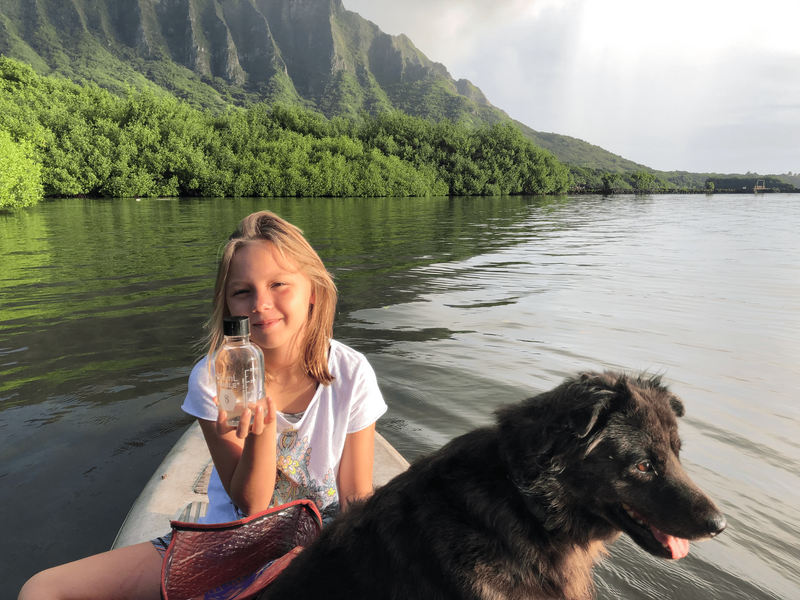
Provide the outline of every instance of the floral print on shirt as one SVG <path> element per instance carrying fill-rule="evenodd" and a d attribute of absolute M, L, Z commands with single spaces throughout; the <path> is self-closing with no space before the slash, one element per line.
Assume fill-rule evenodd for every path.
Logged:
<path fill-rule="evenodd" d="M 308 468 L 310 463 L 312 450 L 307 436 L 301 439 L 296 429 L 288 428 L 281 433 L 277 442 L 277 474 L 274 494 L 272 499 L 271 506 L 275 506 L 296 500 L 305 498 L 313 500 L 320 511 L 334 504 L 338 504 L 338 497 L 333 469 L 328 469 L 321 483 L 311 478 Z"/>

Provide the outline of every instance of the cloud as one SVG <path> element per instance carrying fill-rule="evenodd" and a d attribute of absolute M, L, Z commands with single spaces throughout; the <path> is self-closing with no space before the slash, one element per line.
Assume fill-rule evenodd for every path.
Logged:
<path fill-rule="evenodd" d="M 400 2 L 385 2 L 381 0 L 345 0 L 345 7 L 376 23 L 384 31 L 394 35 L 405 34 L 431 59 L 448 65 L 457 62 L 470 52 L 477 39 L 489 35 L 518 20 L 532 20 L 544 10 L 564 4 L 569 4 L 569 0 L 465 0 L 404 0 Z"/>
<path fill-rule="evenodd" d="M 385 0 L 345 0 L 345 6 L 372 20 L 390 34 L 405 33 L 430 59 L 444 63 L 455 78 L 467 78 L 482 89 L 491 102 L 534 129 L 574 136 L 651 167 L 664 170 L 785 172 L 798 170 L 800 151 L 800 40 L 795 31 L 800 18 L 800 2 L 763 0 L 757 4 L 736 0 L 721 5 L 711 0 L 674 0 L 668 4 L 636 0 L 406 0 L 402 3 Z"/>

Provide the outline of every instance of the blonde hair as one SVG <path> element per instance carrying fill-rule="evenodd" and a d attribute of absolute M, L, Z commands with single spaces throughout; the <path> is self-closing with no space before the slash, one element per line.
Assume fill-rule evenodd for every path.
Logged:
<path fill-rule="evenodd" d="M 208 322 L 208 356 L 210 362 L 223 340 L 223 318 L 230 315 L 226 300 L 227 281 L 231 262 L 237 250 L 246 245 L 258 242 L 268 242 L 274 246 L 285 260 L 294 266 L 310 280 L 315 301 L 310 307 L 302 361 L 304 372 L 323 386 L 334 381 L 327 365 L 328 348 L 331 340 L 337 295 L 337 290 L 332 278 L 316 252 L 304 237 L 301 230 L 269 211 L 260 211 L 245 217 L 226 243 L 221 256 L 214 290 L 212 315 Z"/>

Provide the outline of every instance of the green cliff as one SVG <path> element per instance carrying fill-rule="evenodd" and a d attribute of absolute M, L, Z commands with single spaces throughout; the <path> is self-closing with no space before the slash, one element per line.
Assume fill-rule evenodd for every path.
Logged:
<path fill-rule="evenodd" d="M 245 106 L 262 100 L 298 103 L 321 111 L 325 116 L 369 114 L 396 108 L 413 115 L 477 124 L 497 122 L 508 117 L 491 105 L 479 89 L 466 80 L 455 81 L 444 66 L 428 59 L 407 37 L 384 34 L 376 25 L 345 9 L 339 0 L 0 0 L 0 53 L 28 62 L 42 74 L 57 73 L 75 81 L 93 81 L 120 94 L 129 86 L 155 86 L 199 106 L 219 111 L 232 104 Z"/>

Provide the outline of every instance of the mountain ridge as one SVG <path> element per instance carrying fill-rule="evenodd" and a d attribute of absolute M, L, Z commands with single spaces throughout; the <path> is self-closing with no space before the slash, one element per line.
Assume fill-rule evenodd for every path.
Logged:
<path fill-rule="evenodd" d="M 469 80 L 453 78 L 445 66 L 426 57 L 406 35 L 388 35 L 374 23 L 345 8 L 341 0 L 0 0 L 0 53 L 27 62 L 42 74 L 55 73 L 78 82 L 92 81 L 121 95 L 130 86 L 172 94 L 194 105 L 216 111 L 227 111 L 231 105 L 244 107 L 263 101 L 296 104 L 322 112 L 326 116 L 356 116 L 362 111 L 372 114 L 393 109 L 432 120 L 448 119 L 474 126 L 507 121 L 515 123 L 526 137 L 574 167 L 573 172 L 582 178 L 584 170 L 624 173 L 636 170 L 656 171 L 576 138 L 535 131 L 494 106 L 482 91 Z"/>
<path fill-rule="evenodd" d="M 181 91 L 177 81 L 170 82 L 169 62 L 184 68 L 182 79 L 196 79 L 213 88 L 232 86 L 235 105 L 262 100 L 297 102 L 319 110 L 328 117 L 397 108 L 414 109 L 406 97 L 412 87 L 412 97 L 443 105 L 436 116 L 451 118 L 492 122 L 508 117 L 493 106 L 479 89 L 467 80 L 455 80 L 443 65 L 427 58 L 406 35 L 392 36 L 381 31 L 377 25 L 346 9 L 339 0 L 57 0 L 1 0 L 0 5 L 0 53 L 27 62 L 43 74 L 56 71 L 73 80 L 91 80 L 118 92 L 125 84 L 142 85 L 127 66 L 168 91 Z M 208 94 L 200 102 L 205 108 L 222 109 L 225 103 Z M 422 112 L 437 112 L 423 106 Z M 99 69 L 105 77 L 96 77 Z"/>

